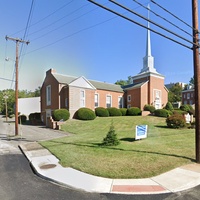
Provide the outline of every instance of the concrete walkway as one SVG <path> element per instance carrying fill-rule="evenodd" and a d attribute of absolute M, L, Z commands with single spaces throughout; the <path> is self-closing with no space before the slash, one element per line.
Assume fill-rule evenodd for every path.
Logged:
<path fill-rule="evenodd" d="M 20 149 L 22 150 L 37 174 L 42 177 L 57 183 L 70 187 L 82 190 L 89 192 L 108 193 L 143 194 L 155 194 L 176 192 L 188 189 L 196 186 L 200 184 L 200 164 L 192 164 L 181 167 L 175 169 L 160 175 L 151 178 L 139 179 L 112 179 L 99 177 L 84 173 L 71 168 L 64 168 L 59 164 L 59 160 L 48 151 L 36 142 L 21 144 Z"/>

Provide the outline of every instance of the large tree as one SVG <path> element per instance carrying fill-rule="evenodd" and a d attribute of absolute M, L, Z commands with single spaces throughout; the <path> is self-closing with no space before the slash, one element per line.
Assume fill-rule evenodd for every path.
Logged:
<path fill-rule="evenodd" d="M 181 101 L 182 90 L 182 86 L 178 83 L 175 83 L 169 90 L 168 97 L 168 101 L 172 103 L 174 102 L 178 102 Z"/>
<path fill-rule="evenodd" d="M 127 80 L 123 80 L 121 79 L 116 81 L 115 84 L 125 86 L 123 85 L 128 85 L 132 83 L 132 80 L 131 75 L 130 77 L 129 75 Z"/>

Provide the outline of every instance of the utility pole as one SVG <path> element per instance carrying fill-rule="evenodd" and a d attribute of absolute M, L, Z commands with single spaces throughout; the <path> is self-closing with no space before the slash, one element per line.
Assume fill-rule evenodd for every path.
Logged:
<path fill-rule="evenodd" d="M 5 39 L 8 40 L 8 39 L 16 42 L 16 54 L 15 69 L 16 78 L 15 79 L 15 136 L 19 135 L 18 134 L 18 61 L 19 63 L 18 59 L 19 61 L 18 51 L 19 43 L 26 43 L 28 46 L 29 42 L 30 41 L 25 41 L 21 39 L 17 38 L 13 38 L 6 36 Z"/>
<path fill-rule="evenodd" d="M 195 121 L 196 125 L 195 130 L 195 136 L 196 154 L 196 162 L 199 163 L 200 163 L 200 112 L 200 75 L 199 56 L 199 40 L 198 33 L 199 35 L 198 26 L 198 0 L 192 0 L 192 10 L 193 28 L 193 44 L 194 42 L 193 49 L 193 53 L 194 71 L 195 89 Z"/>

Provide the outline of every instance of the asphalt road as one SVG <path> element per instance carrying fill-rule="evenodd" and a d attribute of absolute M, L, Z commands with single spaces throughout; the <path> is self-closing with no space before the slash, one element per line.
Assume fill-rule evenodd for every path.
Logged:
<path fill-rule="evenodd" d="M 187 191 L 180 192 L 175 194 L 145 195 L 102 194 L 94 193 L 89 193 L 82 191 L 74 189 L 64 187 L 50 182 L 35 175 L 30 166 L 28 161 L 18 148 L 18 144 L 28 142 L 66 136 L 69 133 L 63 133 L 58 131 L 54 131 L 47 129 L 43 127 L 31 126 L 22 126 L 21 130 L 23 133 L 20 138 L 16 139 L 11 139 L 7 138 L 7 131 L 13 130 L 12 129 L 13 124 L 9 125 L 0 118 L 0 200 L 51 200 L 49 199 L 58 200 L 84 200 L 88 199 L 95 200 L 176 200 L 195 200 L 200 199 L 200 185 Z"/>

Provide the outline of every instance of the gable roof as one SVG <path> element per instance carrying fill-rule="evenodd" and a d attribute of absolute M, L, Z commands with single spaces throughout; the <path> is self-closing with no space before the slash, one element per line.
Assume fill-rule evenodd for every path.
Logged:
<path fill-rule="evenodd" d="M 142 87 L 142 86 L 148 82 L 149 81 L 147 81 L 138 83 L 133 84 L 135 83 L 127 85 L 121 87 L 125 90 L 126 90 L 138 88 Z"/>
<path fill-rule="evenodd" d="M 92 80 L 88 80 L 95 88 L 101 90 L 105 90 L 119 92 L 123 92 L 123 90 L 121 86 L 119 85 L 108 83 L 97 81 Z M 72 82 L 76 80 L 76 79 L 80 77 L 69 76 L 55 73 L 52 73 L 52 74 L 55 78 L 60 84 L 64 84 L 68 85 Z M 87 80 L 86 77 L 85 79 Z"/>

